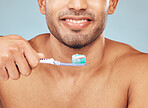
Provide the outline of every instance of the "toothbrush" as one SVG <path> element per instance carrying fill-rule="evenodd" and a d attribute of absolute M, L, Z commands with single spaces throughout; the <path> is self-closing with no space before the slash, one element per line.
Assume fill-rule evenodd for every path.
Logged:
<path fill-rule="evenodd" d="M 48 59 L 41 59 L 40 62 L 41 63 L 51 64 L 55 65 L 64 66 L 86 66 L 86 57 L 83 55 L 75 54 L 77 55 L 73 55 L 72 58 L 72 63 L 64 63 L 57 61 L 52 58 Z"/>

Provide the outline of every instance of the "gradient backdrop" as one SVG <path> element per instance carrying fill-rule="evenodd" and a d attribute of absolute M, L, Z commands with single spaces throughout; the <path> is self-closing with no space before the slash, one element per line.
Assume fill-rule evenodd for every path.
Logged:
<path fill-rule="evenodd" d="M 107 38 L 129 44 L 141 51 L 148 53 L 148 31 L 147 27 L 148 23 L 148 0 L 119 0 L 119 3 L 116 11 L 114 15 L 109 16 L 108 19 L 107 26 L 105 31 L 105 35 Z M 44 16 L 40 13 L 39 8 L 37 2 L 37 0 L 0 0 L 0 35 L 4 35 L 3 36 L 11 34 L 17 34 L 28 40 L 34 37 L 39 34 L 49 32 L 49 31 L 46 24 L 45 16 Z"/>

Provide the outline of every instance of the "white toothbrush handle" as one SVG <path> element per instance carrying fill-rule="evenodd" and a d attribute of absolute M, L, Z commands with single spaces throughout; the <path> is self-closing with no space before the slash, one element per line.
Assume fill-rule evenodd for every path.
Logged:
<path fill-rule="evenodd" d="M 54 64 L 54 59 L 52 58 L 48 59 L 41 59 L 40 62 L 41 63 Z"/>

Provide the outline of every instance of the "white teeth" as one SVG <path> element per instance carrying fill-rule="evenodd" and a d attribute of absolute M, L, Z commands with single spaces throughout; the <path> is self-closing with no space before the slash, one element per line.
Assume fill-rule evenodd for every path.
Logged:
<path fill-rule="evenodd" d="M 76 24 L 87 22 L 87 20 L 77 20 L 67 19 L 64 21 L 75 23 L 75 24 L 78 23 Z"/>

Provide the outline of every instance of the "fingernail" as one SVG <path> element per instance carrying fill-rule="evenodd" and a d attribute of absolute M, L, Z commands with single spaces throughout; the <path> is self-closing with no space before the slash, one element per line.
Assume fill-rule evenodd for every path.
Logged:
<path fill-rule="evenodd" d="M 38 53 L 38 54 L 40 58 L 44 58 L 44 54 L 42 53 Z"/>

